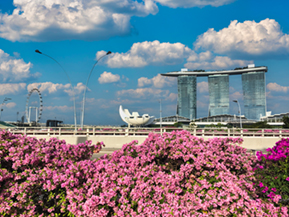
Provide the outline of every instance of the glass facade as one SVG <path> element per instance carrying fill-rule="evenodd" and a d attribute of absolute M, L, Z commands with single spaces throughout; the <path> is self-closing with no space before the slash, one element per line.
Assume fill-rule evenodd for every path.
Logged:
<path fill-rule="evenodd" d="M 266 105 L 265 84 L 265 72 L 248 72 L 250 73 L 246 73 L 242 74 L 242 84 L 243 88 L 244 104 L 244 112 L 246 119 L 259 120 L 261 116 L 265 116 L 266 112 Z"/>
<path fill-rule="evenodd" d="M 177 114 L 180 116 L 188 118 L 192 120 L 196 119 L 196 96 L 197 98 L 196 91 L 196 76 L 192 76 L 182 75 L 183 76 L 178 76 L 178 101 Z"/>
<path fill-rule="evenodd" d="M 209 95 L 209 116 L 211 116 L 229 114 L 229 75 L 210 75 L 209 77 L 208 75 Z"/>

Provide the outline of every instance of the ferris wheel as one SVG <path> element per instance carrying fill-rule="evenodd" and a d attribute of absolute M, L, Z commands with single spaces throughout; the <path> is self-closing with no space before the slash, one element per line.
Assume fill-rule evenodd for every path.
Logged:
<path fill-rule="evenodd" d="M 31 109 L 35 109 L 36 111 L 36 119 L 35 121 L 36 123 L 39 122 L 40 119 L 42 114 L 43 105 L 42 96 L 40 92 L 37 88 L 35 88 L 31 90 L 28 95 L 26 103 L 26 107 L 25 111 L 26 117 L 27 122 L 30 123 L 31 121 Z M 31 96 L 33 92 L 37 92 L 39 97 L 39 107 L 35 107 L 29 106 L 29 102 L 30 96 Z"/>

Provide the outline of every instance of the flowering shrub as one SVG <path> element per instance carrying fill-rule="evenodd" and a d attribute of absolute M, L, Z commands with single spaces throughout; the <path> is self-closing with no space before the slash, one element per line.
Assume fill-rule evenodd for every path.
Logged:
<path fill-rule="evenodd" d="M 101 143 L 91 146 L 88 141 L 84 144 L 72 145 L 67 145 L 64 140 L 61 141 L 54 138 L 47 141 L 19 135 L 14 135 L 9 132 L 0 131 L 0 216 L 30 216 L 49 216 L 50 213 L 57 216 L 57 213 L 70 213 L 67 209 L 70 203 L 67 197 L 68 192 L 59 183 L 60 179 L 64 186 L 68 181 L 72 189 L 82 183 L 78 180 L 69 178 L 72 172 L 76 177 L 85 171 L 78 170 L 77 165 L 84 164 L 89 160 L 94 152 L 100 150 L 102 145 Z"/>
<path fill-rule="evenodd" d="M 237 145 L 243 140 L 230 138 L 215 138 L 207 141 L 190 135 L 187 131 L 158 134 L 150 134 L 143 144 L 137 146 L 135 141 L 125 145 L 119 150 L 110 155 L 103 156 L 98 160 L 88 160 L 94 148 L 100 150 L 101 144 L 91 147 L 86 144 L 81 144 L 73 147 L 55 139 L 48 142 L 25 137 L 17 136 L 4 132 L 0 132 L 1 167 L 0 184 L 0 214 L 14 216 L 144 216 L 288 216 L 286 207 L 275 207 L 273 203 L 259 199 L 253 186 L 254 174 L 252 166 L 257 162 L 256 158 L 247 153 L 245 149 Z"/>
<path fill-rule="evenodd" d="M 289 203 L 289 138 L 286 139 L 283 139 L 277 142 L 275 146 L 266 150 L 269 153 L 265 154 L 261 152 L 257 152 L 257 156 L 259 161 L 255 169 L 256 179 L 257 179 L 256 186 L 257 191 L 256 192 L 260 197 L 264 198 L 268 198 L 275 199 L 278 203 L 279 199 L 281 203 Z"/>

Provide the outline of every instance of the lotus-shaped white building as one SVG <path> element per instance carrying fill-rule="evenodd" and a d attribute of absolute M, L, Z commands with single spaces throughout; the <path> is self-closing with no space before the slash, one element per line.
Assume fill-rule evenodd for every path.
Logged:
<path fill-rule="evenodd" d="M 132 114 L 127 110 L 129 109 L 123 109 L 122 105 L 120 105 L 119 110 L 119 112 L 121 119 L 129 125 L 138 126 L 145 126 L 150 124 L 153 123 L 153 122 L 155 118 L 154 116 L 150 116 L 147 114 L 143 114 L 141 117 L 138 112 L 132 112 Z"/>

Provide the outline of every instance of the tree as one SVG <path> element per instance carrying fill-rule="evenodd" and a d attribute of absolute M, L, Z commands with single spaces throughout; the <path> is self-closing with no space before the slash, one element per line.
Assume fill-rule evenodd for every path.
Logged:
<path fill-rule="evenodd" d="M 283 116 L 282 120 L 284 124 L 283 123 L 283 128 L 289 128 L 289 117 L 287 116 Z"/>

